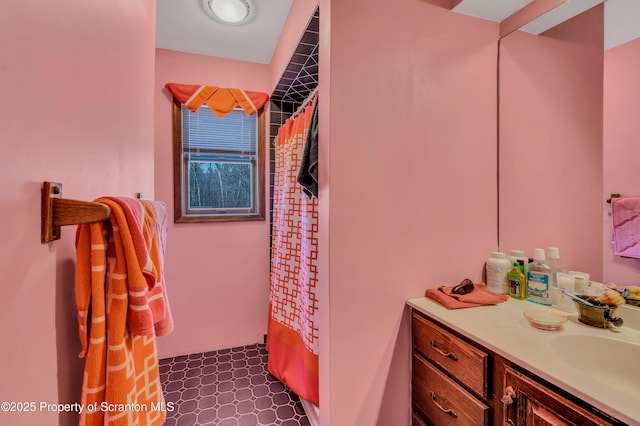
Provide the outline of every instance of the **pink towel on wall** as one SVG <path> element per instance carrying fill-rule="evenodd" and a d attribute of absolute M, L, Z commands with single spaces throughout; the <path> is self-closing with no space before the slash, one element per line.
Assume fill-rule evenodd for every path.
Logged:
<path fill-rule="evenodd" d="M 454 286 L 441 286 L 437 288 L 431 288 L 426 291 L 426 296 L 440 303 L 449 309 L 455 309 L 498 304 L 507 300 L 509 296 L 502 294 L 497 294 L 489 291 L 484 283 L 476 283 L 472 292 L 462 295 L 454 294 L 450 293 Z"/>
<path fill-rule="evenodd" d="M 612 233 L 611 237 L 614 248 L 614 253 L 619 256 L 635 258 L 640 258 L 640 198 L 613 198 L 611 202 L 612 216 Z"/>

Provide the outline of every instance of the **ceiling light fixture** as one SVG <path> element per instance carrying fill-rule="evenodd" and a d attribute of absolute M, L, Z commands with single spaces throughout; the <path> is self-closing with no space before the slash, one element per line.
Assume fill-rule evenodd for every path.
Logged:
<path fill-rule="evenodd" d="M 250 21 L 254 13 L 254 8 L 252 2 L 249 0 L 203 0 L 203 4 L 206 12 L 215 19 L 220 22 L 231 25 L 240 25 Z"/>

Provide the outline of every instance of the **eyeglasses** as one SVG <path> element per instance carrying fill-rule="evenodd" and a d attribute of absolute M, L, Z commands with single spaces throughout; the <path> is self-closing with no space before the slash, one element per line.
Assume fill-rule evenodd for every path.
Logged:
<path fill-rule="evenodd" d="M 475 287 L 474 286 L 473 282 L 469 279 L 465 279 L 452 289 L 452 294 L 462 295 L 467 294 L 473 291 Z"/>

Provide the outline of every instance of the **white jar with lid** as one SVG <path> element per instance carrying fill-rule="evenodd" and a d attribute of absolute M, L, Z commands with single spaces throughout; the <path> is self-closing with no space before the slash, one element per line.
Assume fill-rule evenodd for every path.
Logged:
<path fill-rule="evenodd" d="M 577 295 L 587 295 L 589 287 L 590 281 L 590 275 L 587 273 L 576 271 L 569 271 L 569 275 L 573 276 L 574 280 L 574 293 Z"/>
<path fill-rule="evenodd" d="M 526 275 L 528 271 L 528 258 L 526 255 L 524 250 L 512 249 L 511 248 L 509 256 L 506 258 L 510 261 L 511 267 L 516 261 L 520 265 L 522 273 Z"/>
<path fill-rule="evenodd" d="M 507 294 L 507 274 L 512 268 L 512 264 L 506 256 L 505 253 L 496 251 L 491 253 L 491 257 L 486 262 L 487 289 L 495 293 L 502 294 Z"/>

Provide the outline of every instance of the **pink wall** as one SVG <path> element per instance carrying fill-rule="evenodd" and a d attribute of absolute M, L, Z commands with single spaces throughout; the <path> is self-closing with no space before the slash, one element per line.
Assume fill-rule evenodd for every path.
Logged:
<path fill-rule="evenodd" d="M 269 284 L 269 221 L 212 223 L 173 224 L 173 185 L 171 96 L 163 87 L 168 82 L 218 85 L 224 87 L 239 87 L 249 90 L 271 93 L 268 65 L 205 56 L 160 49 L 156 49 L 155 97 L 155 184 L 156 198 L 168 203 L 171 219 L 168 234 L 169 245 L 165 264 L 168 290 L 175 326 L 174 333 L 159 340 L 158 349 L 160 358 L 238 346 L 262 341 L 266 332 Z M 265 145 L 265 154 L 268 159 L 268 151 Z"/>
<path fill-rule="evenodd" d="M 331 370 L 331 358 L 332 354 L 331 331 L 332 325 L 330 316 L 331 310 L 329 304 L 331 300 L 330 261 L 330 187 L 331 145 L 330 131 L 331 109 L 331 65 L 332 61 L 331 50 L 331 20 L 333 8 L 331 0 L 320 0 L 319 17 L 320 32 L 319 43 L 319 55 L 323 59 L 319 60 L 318 123 L 319 128 L 318 139 L 318 279 L 317 294 L 320 308 L 319 323 L 319 400 L 322 407 L 320 411 L 320 425 L 325 426 L 330 426 L 333 418 L 331 393 L 333 386 Z M 323 311 L 323 305 L 329 307 Z"/>
<path fill-rule="evenodd" d="M 427 287 L 456 283 L 467 276 L 479 281 L 485 258 L 497 245 L 496 142 L 496 64 L 498 24 L 453 13 L 445 9 L 414 0 L 360 2 L 356 0 L 321 1 L 320 87 L 322 100 L 320 104 L 320 277 L 322 320 L 320 343 L 321 425 L 409 425 L 410 345 L 405 299 L 422 295 Z"/>
<path fill-rule="evenodd" d="M 604 180 L 604 192 L 601 199 L 607 199 L 611 193 L 619 193 L 625 196 L 640 196 L 640 169 L 637 161 L 640 156 L 640 145 L 637 140 L 640 130 L 638 99 L 640 92 L 640 82 L 636 76 L 640 67 L 640 38 L 606 51 L 604 55 L 604 158 L 603 162 Z M 603 203 L 601 207 L 604 219 L 603 236 L 603 279 L 620 285 L 639 284 L 640 260 L 636 259 L 622 258 L 615 256 L 610 242 L 610 206 Z"/>
<path fill-rule="evenodd" d="M 78 359 L 79 347 L 73 286 L 75 262 L 74 244 L 75 226 L 63 227 L 61 240 L 44 245 L 40 243 L 40 189 L 44 179 L 63 183 L 65 197 L 90 200 L 102 195 L 134 196 L 137 191 L 153 196 L 153 84 L 149 77 L 154 71 L 155 2 L 150 0 L 114 0 L 107 2 L 84 2 L 64 0 L 36 4 L 14 0 L 4 1 L 0 21 L 1 92 L 0 116 L 3 150 L 0 161 L 0 177 L 3 183 L 3 195 L 0 210 L 4 224 L 0 250 L 0 289 L 0 334 L 4 347 L 0 354 L 0 401 L 79 402 L 83 361 Z M 0 423 L 13 425 L 56 424 L 77 424 L 77 418 L 44 411 L 32 413 L 0 413 Z"/>
<path fill-rule="evenodd" d="M 569 269 L 589 272 L 592 279 L 600 280 L 602 273 L 602 237 L 598 231 L 602 226 L 602 132 L 603 6 L 600 5 L 540 36 L 536 36 L 518 31 L 501 40 L 500 62 L 500 247 L 505 251 L 516 248 L 524 249 L 531 257 L 534 248 L 560 247 L 562 260 Z"/>

